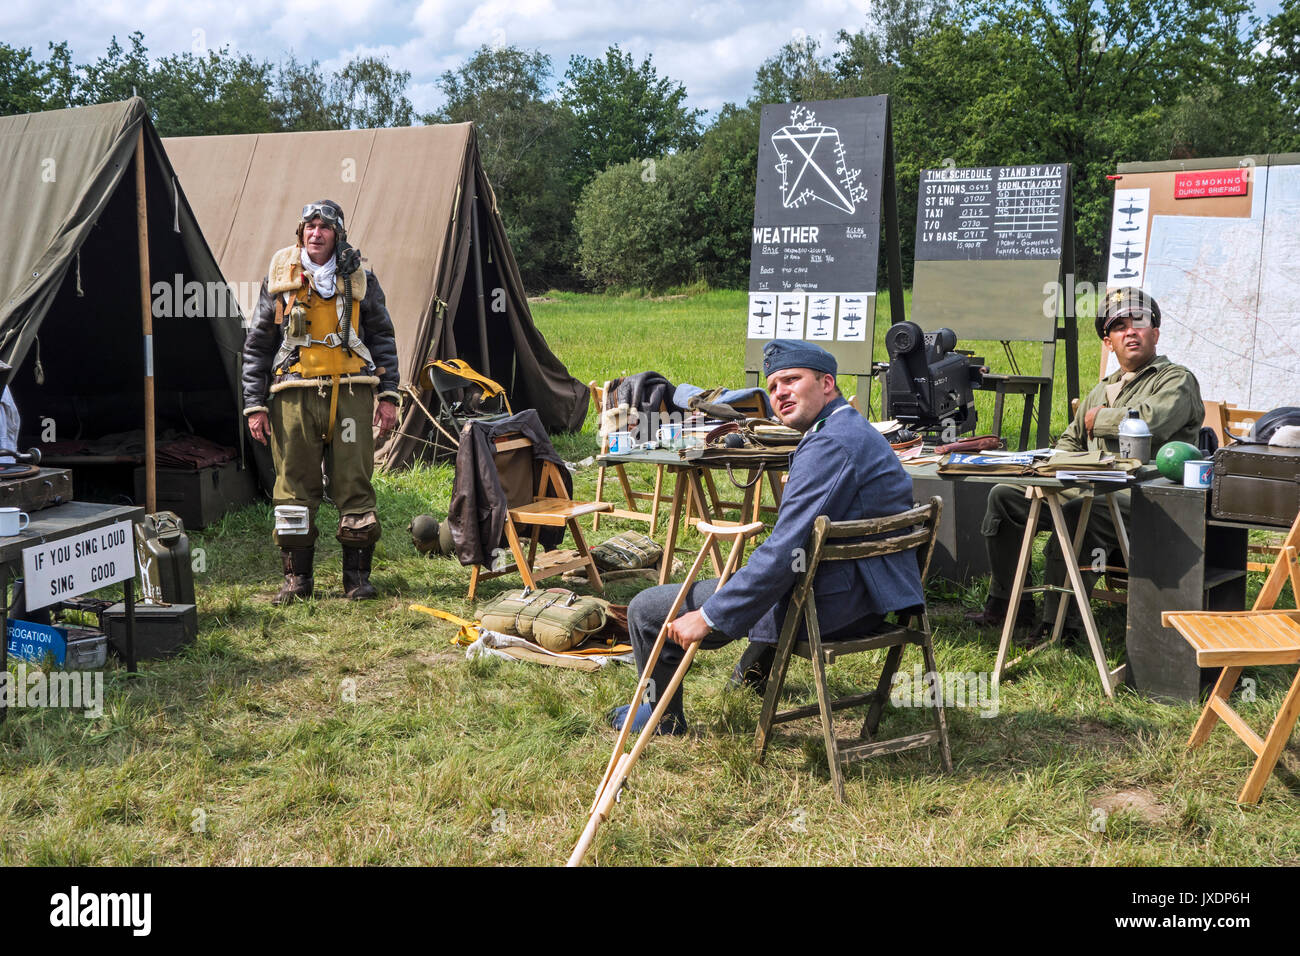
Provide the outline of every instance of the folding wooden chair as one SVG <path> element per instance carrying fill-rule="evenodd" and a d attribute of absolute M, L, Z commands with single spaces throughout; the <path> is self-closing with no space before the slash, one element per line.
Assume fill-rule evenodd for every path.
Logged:
<path fill-rule="evenodd" d="M 553 461 L 535 461 L 533 442 L 516 432 L 495 438 L 495 461 L 508 507 L 504 532 L 514 562 L 486 570 L 476 565 L 472 568 L 468 599 L 474 600 L 479 581 L 518 572 L 527 588 L 535 588 L 535 581 L 585 567 L 588 579 L 597 590 L 603 591 L 603 583 L 578 524 L 578 517 L 613 509 L 610 503 L 573 501 L 566 489 L 558 468 Z M 576 550 L 549 550 L 537 555 L 540 533 L 546 527 L 559 528 L 568 527 Z M 525 556 L 519 532 L 520 527 L 530 528 L 528 550 Z"/>
<path fill-rule="evenodd" d="M 1275 609 L 1276 602 L 1289 577 L 1293 595 L 1300 601 L 1300 565 L 1297 560 L 1297 550 L 1300 546 L 1300 514 L 1296 519 L 1281 546 L 1279 554 L 1251 611 L 1237 612 L 1162 612 L 1162 625 L 1175 628 L 1195 650 L 1199 667 L 1222 667 L 1222 671 L 1189 740 L 1188 749 L 1202 745 L 1221 718 L 1258 757 L 1237 800 L 1244 804 L 1257 803 L 1300 714 L 1300 670 L 1296 675 L 1265 738 L 1261 739 L 1227 703 L 1231 693 L 1245 666 L 1300 664 L 1300 611 Z"/>
<path fill-rule="evenodd" d="M 661 465 L 655 467 L 654 492 L 634 491 L 622 463 L 610 465 L 600 465 L 597 473 L 596 502 L 602 503 L 607 469 L 612 469 L 617 477 L 627 503 L 627 508 L 612 507 L 602 510 L 613 517 L 648 523 L 652 536 L 656 527 L 662 496 L 665 466 Z M 601 413 L 606 409 L 605 400 L 611 385 L 607 380 L 602 387 L 592 381 L 588 385 L 592 403 L 597 413 L 597 426 L 599 430 Z M 650 513 L 637 510 L 636 501 L 650 501 Z M 601 513 L 597 512 L 593 518 L 592 532 L 598 531 Z M 608 451 L 607 438 L 602 436 L 600 447 L 601 456 Z"/>
<path fill-rule="evenodd" d="M 899 612 L 895 623 L 859 637 L 827 642 L 822 640 L 815 604 L 814 581 L 820 563 L 912 551 L 918 552 L 923 583 L 927 573 L 942 510 L 942 499 L 933 496 L 929 502 L 897 515 L 858 521 L 832 522 L 825 516 L 817 517 L 807 548 L 807 566 L 797 579 L 782 628 L 755 738 L 758 762 L 762 762 L 775 724 L 820 714 L 829 767 L 838 800 L 845 800 L 843 766 L 879 754 L 898 752 L 939 743 L 942 767 L 951 772 L 952 766 L 942 696 L 925 605 Z M 936 729 L 887 740 L 873 739 L 906 644 L 920 646 L 930 687 L 926 699 L 935 702 Z M 889 648 L 876 690 L 832 700 L 826 685 L 825 668 L 842 656 Z M 818 703 L 778 713 L 776 709 L 792 652 L 811 661 Z M 868 705 L 866 719 L 858 739 L 839 740 L 835 737 L 832 716 L 837 710 Z M 806 626 L 806 640 L 795 641 L 800 622 Z"/>

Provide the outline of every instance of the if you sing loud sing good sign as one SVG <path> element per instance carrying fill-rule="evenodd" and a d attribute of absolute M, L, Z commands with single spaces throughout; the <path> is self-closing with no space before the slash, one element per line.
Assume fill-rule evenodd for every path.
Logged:
<path fill-rule="evenodd" d="M 28 609 L 34 609 L 124 580 L 134 575 L 131 522 L 127 520 L 67 538 L 39 544 L 24 550 L 23 559 Z"/>

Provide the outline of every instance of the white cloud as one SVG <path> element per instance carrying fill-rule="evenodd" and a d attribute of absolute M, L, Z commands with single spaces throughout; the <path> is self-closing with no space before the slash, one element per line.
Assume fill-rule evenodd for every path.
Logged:
<path fill-rule="evenodd" d="M 713 110 L 726 100 L 742 101 L 749 95 L 755 70 L 798 30 L 832 39 L 839 28 L 857 29 L 865 20 L 865 0 L 756 0 L 727 0 L 597 3 L 584 0 L 357 0 L 329 4 L 316 0 L 284 0 L 274 5 L 255 5 L 206 0 L 111 0 L 38 3 L 33 0 L 13 0 L 0 15 L 0 29 L 9 45 L 30 46 L 43 58 L 48 40 L 68 40 L 76 62 L 90 62 L 102 54 L 114 33 L 122 44 L 133 30 L 142 30 L 152 58 L 193 50 L 196 29 L 209 50 L 224 46 L 276 63 L 291 51 L 300 60 L 320 60 L 324 68 L 337 69 L 355 54 L 387 55 L 394 66 L 412 72 L 409 94 L 421 112 L 437 106 L 436 78 L 445 70 L 456 67 L 482 45 L 540 49 L 551 56 L 557 80 L 574 53 L 596 58 L 615 42 L 638 59 L 651 55 L 659 72 L 685 84 L 692 104 Z"/>

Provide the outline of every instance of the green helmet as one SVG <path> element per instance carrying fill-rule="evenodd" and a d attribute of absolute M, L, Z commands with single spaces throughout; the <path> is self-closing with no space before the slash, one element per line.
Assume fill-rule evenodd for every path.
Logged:
<path fill-rule="evenodd" d="M 440 522 L 431 514 L 422 514 L 414 517 L 408 525 L 408 530 L 411 535 L 414 546 L 419 553 L 449 555 L 455 551 L 449 524 L 445 522 Z"/>

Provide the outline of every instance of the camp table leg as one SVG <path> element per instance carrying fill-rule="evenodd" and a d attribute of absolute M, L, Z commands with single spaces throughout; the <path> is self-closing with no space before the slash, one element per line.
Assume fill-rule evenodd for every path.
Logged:
<path fill-rule="evenodd" d="M 656 468 L 656 475 L 654 485 L 653 497 L 651 506 L 650 533 L 652 537 L 657 527 L 657 522 L 661 503 L 662 488 L 665 471 L 665 466 L 659 464 Z"/>
<path fill-rule="evenodd" d="M 1080 612 L 1103 688 L 1108 698 L 1114 698 L 1114 679 L 1105 658 L 1095 620 L 1092 614 L 1088 592 L 1084 585 L 1077 561 L 1066 560 L 1065 564 L 1075 599 L 1078 604 Z M 1057 492 L 1049 490 L 1044 493 L 1053 518 L 1058 540 L 1065 541 L 1070 535 Z"/>
<path fill-rule="evenodd" d="M 662 585 L 669 582 L 676 549 L 677 539 L 682 520 L 685 500 L 689 487 L 689 482 L 684 478 L 683 469 L 674 469 L 675 478 L 673 498 L 667 530 L 658 583 Z"/>
<path fill-rule="evenodd" d="M 1058 539 L 1061 543 L 1064 560 L 1072 562 L 1078 568 L 1083 541 L 1090 516 L 1093 499 L 1090 489 L 1085 495 L 1085 499 L 1082 505 L 1068 555 L 1064 553 L 1066 539 Z M 1061 637 L 1068 609 L 1068 601 L 1062 599 L 1058 601 L 1058 606 L 1051 637 L 1053 641 L 1057 640 Z"/>
<path fill-rule="evenodd" d="M 698 509 L 699 524 L 704 524 L 716 520 L 716 516 L 711 513 L 708 507 L 701 481 L 701 475 L 706 473 L 702 468 L 692 468 L 687 473 L 691 493 Z M 709 550 L 709 556 L 716 576 L 721 576 L 723 563 L 720 549 L 715 538 L 707 538 L 706 543 Z"/>
<path fill-rule="evenodd" d="M 995 686 L 999 684 L 1004 672 L 1016 661 L 1007 664 L 1007 656 L 1015 626 L 1026 578 L 1029 572 L 1033 547 L 1042 501 L 1040 489 L 1033 487 L 1025 489 L 1025 496 L 1031 499 L 1030 507 L 1013 585 L 995 664 L 993 679 Z"/>
<path fill-rule="evenodd" d="M 1116 502 L 1114 493 L 1104 495 L 1111 514 L 1113 524 L 1117 535 L 1124 564 L 1126 569 L 1130 567 L 1130 551 L 1128 533 L 1117 503 Z"/>

